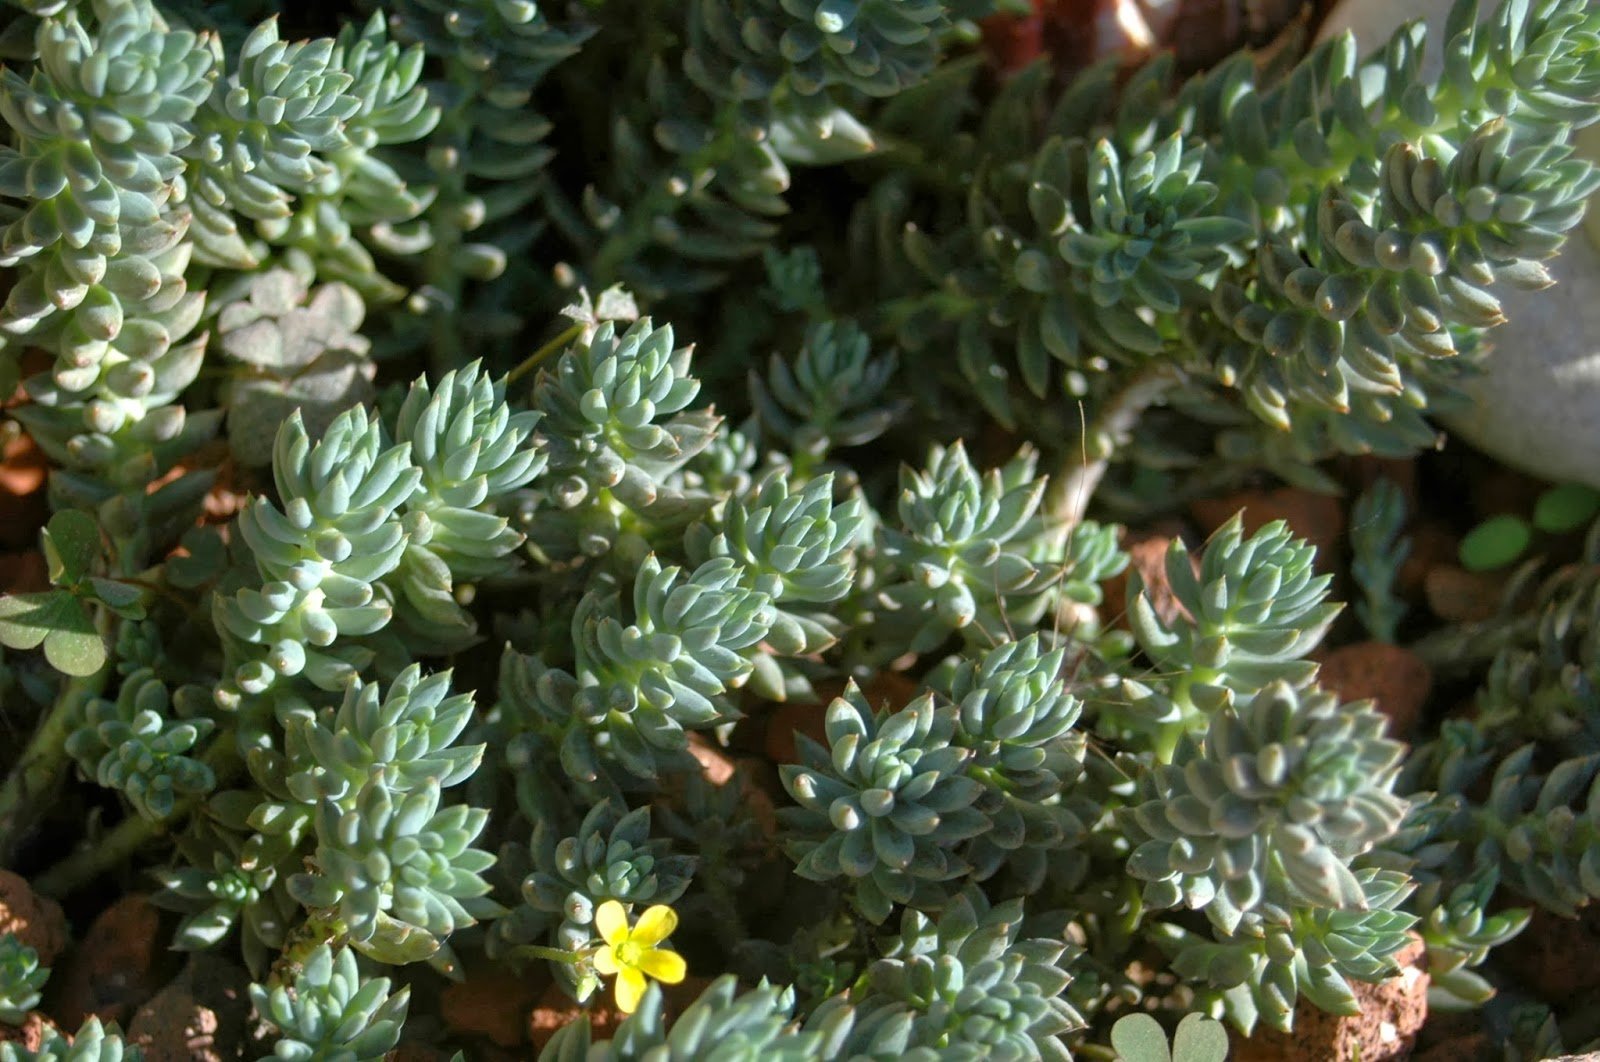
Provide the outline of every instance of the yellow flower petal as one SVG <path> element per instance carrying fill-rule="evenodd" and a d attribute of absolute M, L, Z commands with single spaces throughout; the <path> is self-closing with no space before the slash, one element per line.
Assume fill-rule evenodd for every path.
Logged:
<path fill-rule="evenodd" d="M 643 974 L 633 968 L 623 968 L 618 975 L 615 984 L 615 1000 L 619 1010 L 626 1014 L 631 1014 L 636 1010 L 646 990 L 647 982 Z"/>
<path fill-rule="evenodd" d="M 596 971 L 601 974 L 609 976 L 617 974 L 620 968 L 612 946 L 608 945 L 599 949 L 593 957 L 593 964 Z"/>
<path fill-rule="evenodd" d="M 656 905 L 651 907 L 641 916 L 630 937 L 631 940 L 646 947 L 657 945 L 667 938 L 675 930 L 677 923 L 677 915 L 670 906 Z"/>
<path fill-rule="evenodd" d="M 686 973 L 686 963 L 682 956 L 672 951 L 652 948 L 642 954 L 636 964 L 638 969 L 650 977 L 665 984 L 676 984 L 684 980 Z"/>
<path fill-rule="evenodd" d="M 594 919 L 595 925 L 601 937 L 608 945 L 615 947 L 629 939 L 629 928 L 626 910 L 621 903 L 615 900 L 607 900 L 601 904 L 595 912 Z"/>

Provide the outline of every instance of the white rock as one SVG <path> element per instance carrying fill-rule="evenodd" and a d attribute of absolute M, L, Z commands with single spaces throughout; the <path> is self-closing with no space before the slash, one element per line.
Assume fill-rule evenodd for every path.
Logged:
<path fill-rule="evenodd" d="M 1446 426 L 1477 447 L 1509 465 L 1554 481 L 1576 481 L 1600 488 L 1600 196 L 1590 200 L 1586 229 L 1575 230 L 1558 258 L 1548 264 L 1558 284 L 1543 292 L 1496 290 L 1509 321 L 1486 335 L 1490 348 L 1483 375 L 1469 384 L 1474 407 L 1447 420 Z M 1438 43 L 1452 0 L 1345 0 L 1331 14 L 1318 35 L 1323 38 L 1351 29 L 1365 53 L 1382 45 L 1403 22 L 1422 17 L 1428 25 L 1427 77 L 1436 79 L 1440 70 Z M 1600 126 L 1591 126 L 1579 136 L 1580 148 L 1589 159 L 1600 162 Z M 1486 2 L 1481 13 L 1487 18 L 1495 5 Z"/>

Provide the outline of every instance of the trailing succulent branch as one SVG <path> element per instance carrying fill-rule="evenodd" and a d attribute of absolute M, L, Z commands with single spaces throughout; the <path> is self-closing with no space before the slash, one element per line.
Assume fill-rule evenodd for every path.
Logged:
<path fill-rule="evenodd" d="M 1567 144 L 1570 130 L 1594 121 L 1593 12 L 1573 3 L 1506 4 L 1484 24 L 1463 3 L 1440 41 L 1446 72 L 1437 85 L 1422 77 L 1423 33 L 1408 27 L 1378 54 L 1362 59 L 1349 36 L 1328 40 L 1284 76 L 1273 76 L 1244 53 L 1170 91 L 1171 62 L 1157 58 L 1117 92 L 1106 70 L 1092 72 L 1055 100 L 1044 77 L 1022 74 L 990 106 L 985 125 L 940 149 L 941 125 L 913 112 L 893 115 L 945 159 L 940 185 L 923 192 L 899 174 L 860 207 L 861 250 L 899 262 L 870 285 L 862 313 L 924 361 L 955 335 L 953 371 L 1007 425 L 1039 420 L 1038 402 L 1065 391 L 1105 412 L 1085 443 L 1097 459 L 1116 447 L 1120 409 L 1169 397 L 1187 408 L 1225 404 L 1228 392 L 1306 461 L 1338 451 L 1403 455 L 1432 443 L 1426 409 L 1448 402 L 1480 334 L 1503 321 L 1495 286 L 1542 287 L 1551 282 L 1542 262 L 1556 252 L 1600 178 Z M 1145 395 L 1157 369 L 1184 372 L 1190 396 Z M 970 73 L 944 87 L 949 95 L 971 90 Z"/>
<path fill-rule="evenodd" d="M 580 1017 L 543 1048 L 546 1059 L 1101 1058 L 1166 1035 L 1119 1013 L 1161 1014 L 1202 1055 L 1216 1048 L 1216 1025 L 1287 1030 L 1308 1007 L 1349 1015 L 1419 937 L 1440 992 L 1478 1006 L 1494 993 L 1480 966 L 1539 909 L 1570 918 L 1600 898 L 1600 530 L 1578 562 L 1518 583 L 1493 619 L 1436 634 L 1420 648 L 1477 684 L 1476 711 L 1408 749 L 1374 708 L 1323 688 L 1313 654 L 1338 619 L 1331 573 L 1285 523 L 1226 522 L 1200 547 L 1174 541 L 1156 578 L 1123 549 L 1108 496 L 1162 471 L 1313 476 L 1324 455 L 1417 452 L 1501 321 L 1505 287 L 1538 288 L 1600 178 L 1568 142 L 1600 112 L 1600 12 L 1579 0 L 1517 0 L 1483 23 L 1461 4 L 1442 39 L 1443 79 L 1425 82 L 1416 27 L 1364 60 L 1346 36 L 1272 65 L 1243 53 L 1176 85 L 1171 62 L 986 76 L 977 23 L 998 11 L 980 0 L 632 0 L 560 10 L 523 0 L 374 0 L 315 11 L 269 1 L 27 0 L 0 32 L 0 263 L 13 281 L 0 312 L 0 393 L 50 465 L 43 591 L 0 596 L 0 698 L 25 734 L 0 786 L 0 858 L 66 898 L 111 869 L 153 876 L 178 949 L 240 955 L 265 1049 L 280 1058 L 380 1059 L 434 1022 L 437 981 L 541 965 L 580 1003 L 608 992 L 627 1015 L 606 1040 Z M 1378 486 L 1353 518 L 1358 617 L 1375 639 L 1400 638 L 1401 497 Z M 0 1022 L 27 1021 L 48 973 L 34 950 L 0 938 Z M 122 1058 L 122 1034 L 93 1021 L 7 1058 Z M 694 973 L 705 987 L 671 1008 L 662 989 Z M 103 830 L 38 843 L 93 811 Z"/>

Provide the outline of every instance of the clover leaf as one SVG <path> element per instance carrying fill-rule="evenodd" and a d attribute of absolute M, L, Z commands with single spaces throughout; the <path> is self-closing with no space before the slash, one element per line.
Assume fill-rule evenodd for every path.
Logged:
<path fill-rule="evenodd" d="M 26 650 L 43 646 L 47 661 L 60 672 L 76 677 L 84 677 L 96 673 L 106 662 L 106 648 L 85 603 L 63 589 L 44 592 L 0 597 L 0 643 L 10 648 Z"/>

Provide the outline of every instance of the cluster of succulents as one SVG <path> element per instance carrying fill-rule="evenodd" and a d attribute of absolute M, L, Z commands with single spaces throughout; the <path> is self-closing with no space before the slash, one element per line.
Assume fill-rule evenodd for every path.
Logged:
<path fill-rule="evenodd" d="M 47 592 L 0 596 L 4 714 L 31 727 L 0 788 L 0 862 L 27 861 L 40 832 L 94 804 L 101 825 L 31 870 L 39 889 L 68 897 L 117 866 L 178 914 L 173 946 L 239 957 L 268 1048 L 279 1058 L 383 1059 L 445 979 L 548 965 L 561 992 L 631 1011 L 607 1040 L 580 1017 L 549 1041 L 546 1059 L 1063 1058 L 1149 1037 L 1128 1009 L 1287 1031 L 1306 1005 L 1348 1015 L 1418 937 L 1442 990 L 1481 1003 L 1494 989 L 1476 970 L 1528 920 L 1507 898 L 1569 918 L 1600 897 L 1600 545 L 1491 620 L 1438 635 L 1438 666 L 1477 667 L 1479 713 L 1408 749 L 1373 705 L 1324 690 L 1313 654 L 1338 617 L 1331 571 L 1287 524 L 1228 521 L 1201 548 L 1173 542 L 1159 581 L 1135 568 L 1101 504 L 1174 467 L 1310 477 L 1334 454 L 1414 454 L 1503 316 L 1494 285 L 1540 286 L 1600 173 L 1571 154 L 1572 130 L 1600 118 L 1600 12 L 1582 0 L 1530 0 L 1450 23 L 1441 80 L 1424 79 L 1418 30 L 1365 59 L 1345 36 L 1277 65 L 1242 54 L 1177 86 L 1168 57 L 1134 69 L 986 71 L 978 23 L 1008 13 L 989 0 L 642 0 L 559 9 L 525 0 L 374 0 L 317 13 L 257 1 L 23 0 L 0 18 L 10 66 L 0 75 L 0 265 L 12 272 L 0 320 L 0 392 L 51 463 Z M 1355 512 L 1358 614 L 1377 639 L 1400 637 L 1398 491 L 1376 487 Z M 0 1022 L 18 1022 L 40 1004 L 38 955 L 0 939 Z M 0 1059 L 132 1057 L 118 1030 L 94 1021 L 31 1052 L 0 1045 Z M 687 971 L 710 984 L 679 1008 L 661 990 Z M 224 481 L 243 498 L 234 514 L 207 509 Z M 1189 1023 L 1178 1039 L 1211 1050 L 1214 1030 Z"/>

